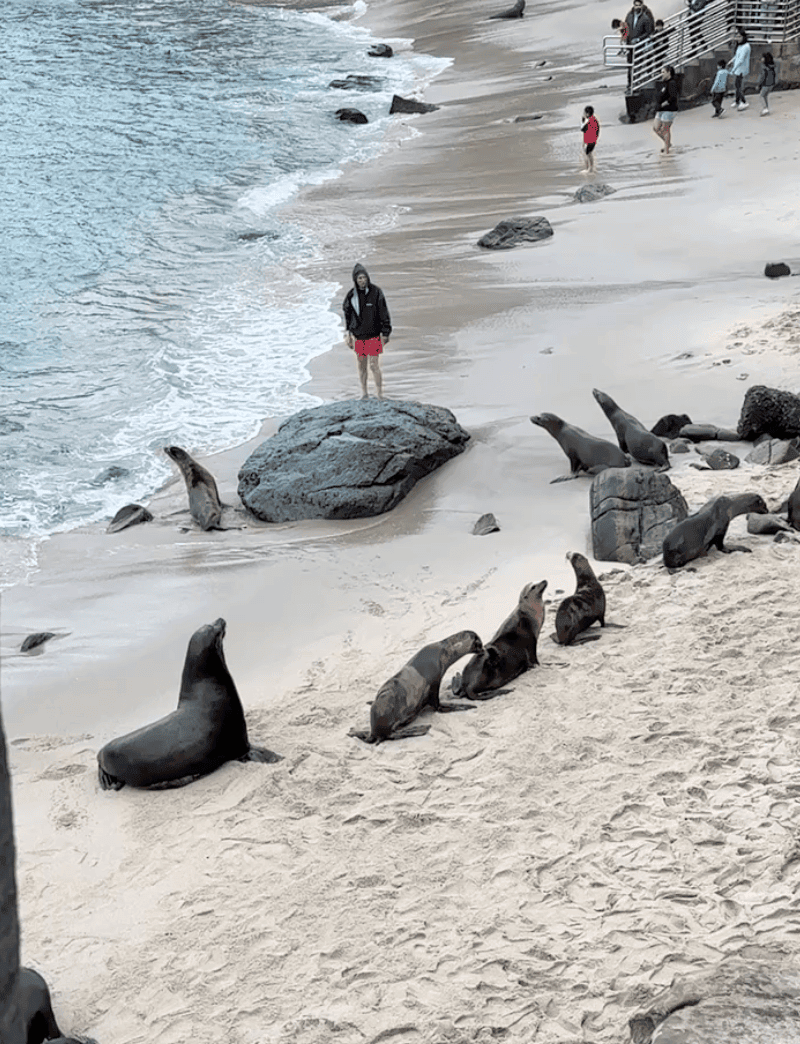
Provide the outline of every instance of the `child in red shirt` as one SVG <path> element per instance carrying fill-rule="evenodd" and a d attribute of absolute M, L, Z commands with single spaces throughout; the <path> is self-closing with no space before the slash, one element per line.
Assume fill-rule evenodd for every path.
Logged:
<path fill-rule="evenodd" d="M 599 122 L 594 113 L 593 106 L 587 105 L 584 110 L 581 126 L 583 134 L 583 151 L 582 158 L 583 172 L 589 174 L 595 173 L 595 159 L 594 152 L 600 132 Z"/>

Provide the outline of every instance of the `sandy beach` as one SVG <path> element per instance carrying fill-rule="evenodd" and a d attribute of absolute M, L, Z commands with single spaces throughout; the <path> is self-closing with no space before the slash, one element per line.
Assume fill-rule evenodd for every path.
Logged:
<path fill-rule="evenodd" d="M 468 450 L 422 483 L 388 516 L 351 522 L 260 525 L 232 506 L 228 533 L 192 529 L 180 476 L 150 501 L 156 522 L 111 536 L 95 526 L 50 538 L 30 581 L 2 593 L 2 706 L 13 772 L 23 961 L 48 977 L 61 1029 L 117 1044 L 377 1044 L 614 1042 L 627 1039 L 627 1019 L 676 974 L 729 955 L 800 952 L 799 729 L 794 615 L 800 570 L 799 544 L 748 535 L 742 518 L 729 531 L 751 554 L 711 555 L 672 575 L 658 560 L 636 568 L 597 562 L 614 628 L 586 647 L 560 648 L 548 640 L 559 600 L 575 586 L 566 551 L 589 553 L 588 478 L 551 486 L 569 467 L 557 444 L 528 418 L 549 410 L 606 439 L 614 436 L 590 392 L 600 387 L 649 426 L 668 412 L 731 428 L 752 383 L 798 391 L 799 301 L 794 279 L 765 280 L 767 260 L 800 266 L 796 236 L 800 92 L 774 93 L 769 120 L 754 106 L 712 122 L 710 105 L 678 113 L 672 156 L 662 157 L 648 124 L 622 125 L 624 74 L 600 67 L 600 41 L 616 11 L 608 3 L 532 5 L 521 22 L 486 21 L 506 4 L 376 0 L 360 21 L 381 40 L 454 60 L 424 93 L 438 112 L 401 118 L 383 157 L 306 193 L 295 206 L 298 221 L 328 230 L 323 250 L 302 276 L 342 282 L 341 300 L 356 259 L 386 292 L 395 328 L 383 362 L 387 396 L 446 405 L 473 436 Z M 243 701 L 251 740 L 285 756 L 278 765 L 233 763 L 181 790 L 100 792 L 95 753 L 107 740 L 174 710 L 187 642 L 199 625 L 227 619 L 226 659 Z M 540 662 L 504 696 L 464 714 L 427 716 L 428 736 L 370 747 L 346 736 L 350 726 L 365 727 L 376 689 L 425 643 L 469 627 L 488 640 L 528 582 L 548 579 Z M 705 473 L 692 454 L 673 457 L 670 475 L 693 511 L 714 495 L 755 489 L 775 508 L 799 481 L 800 463 Z M 598 203 L 579 204 L 579 116 L 590 102 L 602 122 L 597 178 L 616 190 Z M 543 215 L 554 227 L 550 241 L 501 253 L 480 252 L 475 241 L 504 217 Z M 328 401 L 358 394 L 354 359 L 342 342 L 313 361 L 308 391 Z M 281 418 L 267 418 L 260 439 L 207 460 L 227 504 L 235 505 L 238 467 Z M 47 629 L 58 635 L 35 656 L 18 652 L 24 635 Z M 502 530 L 482 539 L 470 534 L 475 519 L 491 510 Z"/>

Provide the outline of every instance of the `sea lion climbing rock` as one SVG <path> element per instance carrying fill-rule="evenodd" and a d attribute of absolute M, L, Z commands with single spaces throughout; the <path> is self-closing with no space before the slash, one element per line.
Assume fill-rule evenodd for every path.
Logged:
<path fill-rule="evenodd" d="M 191 517 L 205 531 L 224 528 L 220 525 L 221 517 L 221 503 L 215 480 L 209 471 L 200 465 L 181 447 L 169 446 L 164 448 L 164 452 L 177 464 L 184 478 L 187 490 Z"/>
<path fill-rule="evenodd" d="M 557 610 L 555 639 L 557 644 L 568 645 L 573 643 L 596 640 L 600 635 L 582 635 L 596 620 L 604 628 L 606 603 L 604 591 L 585 556 L 576 552 L 568 552 L 566 557 L 573 567 L 576 578 L 576 589 L 574 593 L 563 600 Z"/>
<path fill-rule="evenodd" d="M 607 394 L 597 389 L 593 389 L 593 396 L 603 410 L 615 431 L 620 448 L 641 463 L 664 468 L 669 468 L 668 451 L 662 439 L 648 431 L 633 415 L 624 410 Z"/>
<path fill-rule="evenodd" d="M 516 608 L 500 627 L 489 643 L 468 662 L 462 674 L 456 675 L 452 683 L 453 693 L 457 696 L 473 700 L 485 700 L 501 694 L 501 686 L 513 680 L 539 662 L 537 656 L 537 642 L 545 616 L 545 608 L 542 596 L 547 584 L 546 580 L 535 584 L 531 583 L 523 588 Z"/>
<path fill-rule="evenodd" d="M 126 784 L 136 787 L 146 787 L 209 774 L 230 760 L 272 762 L 282 759 L 271 751 L 250 746 L 243 709 L 235 684 L 226 666 L 223 650 L 226 621 L 222 618 L 200 628 L 190 638 L 184 665 L 177 709 L 158 721 L 108 743 L 98 754 L 99 777 L 101 788 L 118 790 Z"/>
<path fill-rule="evenodd" d="M 371 707 L 369 731 L 351 729 L 348 735 L 358 738 L 369 744 L 426 734 L 431 726 L 410 724 L 426 706 L 431 706 L 434 711 L 443 712 L 467 710 L 471 707 L 441 703 L 439 696 L 441 681 L 448 668 L 463 656 L 481 650 L 483 645 L 474 631 L 461 631 L 442 640 L 426 645 L 399 671 L 382 685 Z"/>
<path fill-rule="evenodd" d="M 707 502 L 700 510 L 678 523 L 664 539 L 662 548 L 664 565 L 671 569 L 679 568 L 694 560 L 707 554 L 712 546 L 725 553 L 736 551 L 750 552 L 750 548 L 739 546 L 724 547 L 724 541 L 730 521 L 739 515 L 747 513 L 768 514 L 768 509 L 762 497 L 755 493 L 742 493 L 734 496 L 718 496 Z"/>
<path fill-rule="evenodd" d="M 592 436 L 583 430 L 566 422 L 553 413 L 544 413 L 529 417 L 531 423 L 544 429 L 556 440 L 569 459 L 572 477 L 582 473 L 596 474 L 608 467 L 624 468 L 630 465 L 632 459 L 617 446 L 609 441 Z M 556 479 L 552 482 L 563 481 L 563 479 Z"/>

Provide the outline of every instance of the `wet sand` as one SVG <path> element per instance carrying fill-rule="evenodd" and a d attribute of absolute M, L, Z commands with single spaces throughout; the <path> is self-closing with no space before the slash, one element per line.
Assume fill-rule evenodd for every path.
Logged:
<path fill-rule="evenodd" d="M 761 945 L 795 953 L 798 707 L 792 642 L 800 550 L 730 529 L 753 553 L 712 556 L 674 577 L 657 562 L 632 569 L 602 564 L 611 619 L 626 626 L 583 648 L 564 650 L 542 639 L 539 667 L 514 684 L 512 693 L 466 714 L 437 716 L 427 737 L 369 748 L 345 736 L 350 725 L 365 726 L 373 693 L 420 645 L 468 626 L 488 639 L 528 581 L 548 578 L 546 635 L 573 577 L 564 552 L 588 550 L 588 480 L 549 485 L 567 470 L 566 457 L 528 415 L 551 410 L 600 436 L 612 435 L 590 391 L 599 386 L 649 425 L 666 412 L 733 427 L 747 386 L 758 382 L 797 390 L 797 294 L 792 280 L 765 281 L 764 262 L 794 259 L 800 96 L 776 93 L 769 120 L 751 110 L 711 121 L 709 106 L 678 114 L 674 155 L 662 159 L 648 125 L 622 126 L 622 76 L 596 65 L 609 5 L 545 6 L 518 22 L 487 22 L 484 3 L 424 6 L 409 0 L 372 5 L 363 23 L 388 42 L 415 37 L 415 48 L 455 59 L 425 93 L 440 111 L 402 120 L 418 133 L 398 138 L 380 160 L 304 195 L 297 219 L 329 226 L 330 238 L 304 276 L 347 281 L 354 259 L 362 260 L 387 294 L 395 328 L 383 362 L 387 395 L 448 405 L 474 437 L 467 452 L 421 483 L 399 508 L 380 520 L 259 526 L 206 535 L 191 529 L 180 477 L 151 501 L 157 522 L 108 537 L 98 527 L 51 538 L 32 582 L 3 594 L 3 704 L 14 775 L 25 961 L 48 975 L 62 1027 L 123 1044 L 205 1042 L 430 1041 L 616 1041 L 632 1011 L 686 966 Z M 174 709 L 187 638 L 218 615 L 227 619 L 226 658 L 242 696 L 253 741 L 286 755 L 278 766 L 232 764 L 182 791 L 106 794 L 97 789 L 94 753 L 109 738 Z M 775 505 L 797 482 L 798 465 L 704 474 L 676 456 L 672 476 L 694 510 L 713 494 L 754 488 Z M 591 102 L 602 123 L 597 176 L 617 191 L 597 204 L 577 204 L 580 111 Z M 545 243 L 498 254 L 479 252 L 474 242 L 502 217 L 546 214 L 556 233 Z M 357 394 L 354 359 L 342 343 L 314 361 L 308 390 L 327 400 Z M 236 504 L 236 473 L 255 443 L 208 460 L 226 502 Z M 35 657 L 17 652 L 24 635 L 45 628 L 59 634 Z M 472 523 L 492 510 L 503 530 L 484 539 L 471 536 Z"/>

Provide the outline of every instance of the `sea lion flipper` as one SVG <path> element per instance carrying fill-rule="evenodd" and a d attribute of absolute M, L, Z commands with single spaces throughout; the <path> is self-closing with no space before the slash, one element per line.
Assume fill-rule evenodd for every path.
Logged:
<path fill-rule="evenodd" d="M 251 747 L 248 751 L 240 760 L 244 762 L 274 763 L 284 759 L 284 757 L 265 748 L 255 747 Z"/>
<path fill-rule="evenodd" d="M 351 728 L 347 734 L 348 737 L 357 738 L 368 744 L 372 744 L 376 742 L 370 731 Z"/>
<path fill-rule="evenodd" d="M 106 790 L 113 790 L 117 791 L 121 789 L 125 786 L 124 782 L 108 774 L 105 770 L 98 766 L 98 776 L 101 789 Z"/>
<path fill-rule="evenodd" d="M 506 688 L 504 689 L 491 690 L 478 693 L 474 693 L 466 697 L 467 699 L 481 701 L 487 701 L 506 694 L 513 692 L 513 689 Z M 465 708 L 457 707 L 454 709 L 469 709 Z"/>
<path fill-rule="evenodd" d="M 463 711 L 475 709 L 475 708 L 469 705 L 465 705 L 450 703 L 444 703 L 440 701 L 436 709 L 437 711 L 445 713 Z"/>
<path fill-rule="evenodd" d="M 575 473 L 567 475 L 560 476 L 552 480 L 550 480 L 550 484 L 560 483 L 572 480 L 580 477 L 580 473 Z"/>
<path fill-rule="evenodd" d="M 590 634 L 585 632 L 578 635 L 568 644 L 575 645 L 600 640 L 601 636 L 600 634 Z"/>
<path fill-rule="evenodd" d="M 753 553 L 751 548 L 739 545 L 729 545 L 727 546 L 719 546 L 719 550 L 723 553 L 727 554 L 735 552 Z"/>

